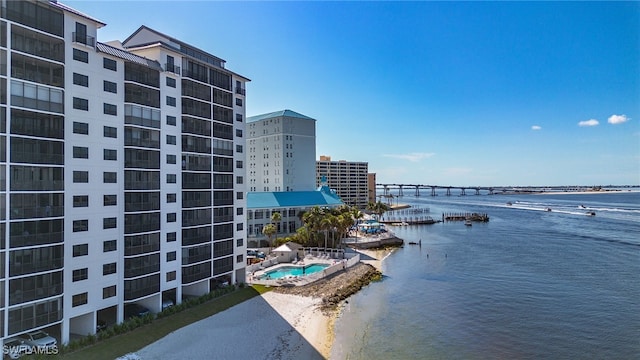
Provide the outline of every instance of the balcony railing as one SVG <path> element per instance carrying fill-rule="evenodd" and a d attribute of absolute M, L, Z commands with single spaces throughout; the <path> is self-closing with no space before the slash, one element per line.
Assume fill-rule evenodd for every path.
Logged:
<path fill-rule="evenodd" d="M 87 35 L 75 32 L 72 33 L 73 42 L 76 43 L 80 43 L 88 46 L 95 47 L 95 38 Z"/>
<path fill-rule="evenodd" d="M 165 71 L 171 72 L 177 74 L 177 75 L 181 75 L 181 69 L 180 67 L 173 64 L 171 64 L 165 63 Z"/>
<path fill-rule="evenodd" d="M 246 95 L 246 89 L 241 87 L 236 87 L 235 89 L 235 93 L 241 95 Z"/>

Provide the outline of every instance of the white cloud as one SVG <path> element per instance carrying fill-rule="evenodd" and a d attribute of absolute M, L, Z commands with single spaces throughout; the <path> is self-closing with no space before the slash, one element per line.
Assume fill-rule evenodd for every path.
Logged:
<path fill-rule="evenodd" d="M 423 159 L 428 158 L 429 158 L 435 155 L 435 153 L 408 153 L 406 154 L 385 154 L 382 156 L 387 157 L 388 157 L 406 160 L 413 162 L 417 162 Z"/>
<path fill-rule="evenodd" d="M 540 130 L 543 128 L 541 126 L 537 125 L 533 125 L 531 128 L 533 130 L 537 130 L 535 131 Z"/>
<path fill-rule="evenodd" d="M 577 124 L 582 127 L 588 127 L 595 126 L 599 125 L 599 121 L 595 119 L 589 119 L 591 120 L 581 121 Z"/>
<path fill-rule="evenodd" d="M 616 115 L 614 114 L 608 118 L 608 123 L 613 124 L 619 124 L 629 121 L 627 120 L 631 120 L 625 115 Z"/>

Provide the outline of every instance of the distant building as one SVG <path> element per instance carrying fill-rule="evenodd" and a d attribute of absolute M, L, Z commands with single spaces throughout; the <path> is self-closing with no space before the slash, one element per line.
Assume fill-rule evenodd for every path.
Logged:
<path fill-rule="evenodd" d="M 277 229 L 277 236 L 280 237 L 295 233 L 303 224 L 300 217 L 301 213 L 310 209 L 316 206 L 323 208 L 334 208 L 345 204 L 337 194 L 325 185 L 313 191 L 277 192 L 249 192 L 247 195 L 247 227 L 248 247 L 261 247 L 265 243 L 260 240 L 267 240 L 266 236 L 261 233 L 265 225 L 271 223 L 271 215 L 277 211 L 281 214 L 281 221 L 275 224 Z"/>
<path fill-rule="evenodd" d="M 376 190 L 376 173 L 368 173 L 367 177 L 368 195 L 368 201 L 371 202 L 376 202 L 377 193 Z"/>
<path fill-rule="evenodd" d="M 315 175 L 315 119 L 309 117 L 290 110 L 284 110 L 247 118 L 247 187 L 250 192 L 273 192 L 312 191 L 316 188 Z"/>
<path fill-rule="evenodd" d="M 356 206 L 361 209 L 365 209 L 369 201 L 375 201 L 375 195 L 373 199 L 370 198 L 370 190 L 368 176 L 368 162 L 351 162 L 344 160 L 332 161 L 330 156 L 320 156 L 320 160 L 316 162 L 316 183 L 320 186 L 323 176 L 325 176 L 329 187 L 335 190 L 345 204 L 351 206 Z"/>
<path fill-rule="evenodd" d="M 182 41 L 143 26 L 122 42 L 101 43 L 96 40 L 98 30 L 107 24 L 53 0 L 2 1 L 0 16 L 0 235 L 0 336 L 2 340 L 41 328 L 57 338 L 59 344 L 68 343 L 71 334 L 94 334 L 99 319 L 110 325 L 124 321 L 126 305 L 135 303 L 157 313 L 168 298 L 181 303 L 182 295 L 203 295 L 224 283 L 245 282 L 245 228 L 245 84 L 250 80 L 227 69 L 223 60 Z"/>

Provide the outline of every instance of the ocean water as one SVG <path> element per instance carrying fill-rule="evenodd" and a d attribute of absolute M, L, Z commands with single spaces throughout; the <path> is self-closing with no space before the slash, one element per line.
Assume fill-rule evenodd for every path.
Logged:
<path fill-rule="evenodd" d="M 390 255 L 383 263 L 384 280 L 368 286 L 350 298 L 335 325 L 336 339 L 330 356 L 334 359 L 640 359 L 640 192 L 593 194 L 442 196 L 402 197 L 399 202 L 419 206 L 428 206 L 432 217 L 439 220 L 443 212 L 481 212 L 490 215 L 489 223 L 475 223 L 469 227 L 458 221 L 429 225 L 393 227 L 393 231 L 407 242 L 421 240 L 422 246 L 406 245 Z M 595 211 L 597 216 L 586 216 L 586 211 Z"/>

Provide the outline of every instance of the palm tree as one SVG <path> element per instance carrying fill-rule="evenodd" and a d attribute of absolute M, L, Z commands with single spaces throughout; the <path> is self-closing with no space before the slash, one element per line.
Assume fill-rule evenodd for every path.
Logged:
<path fill-rule="evenodd" d="M 273 212 L 271 216 L 271 224 L 273 224 L 275 228 L 276 232 L 275 233 L 275 241 L 277 241 L 277 232 L 278 228 L 277 224 L 282 220 L 282 216 L 281 213 L 277 212 Z"/>
<path fill-rule="evenodd" d="M 267 236 L 268 237 L 270 246 L 272 246 L 271 239 L 271 238 L 275 233 L 276 235 L 277 230 L 274 224 L 267 224 L 263 227 L 262 231 L 263 235 Z"/>
<path fill-rule="evenodd" d="M 323 231 L 325 234 L 325 242 L 324 247 L 326 253 L 327 243 L 328 232 L 333 226 L 333 219 L 332 221 L 333 216 L 331 215 L 326 215 L 320 220 L 319 229 Z"/>

